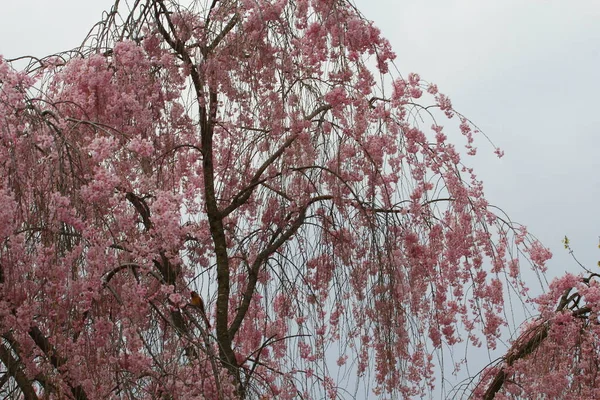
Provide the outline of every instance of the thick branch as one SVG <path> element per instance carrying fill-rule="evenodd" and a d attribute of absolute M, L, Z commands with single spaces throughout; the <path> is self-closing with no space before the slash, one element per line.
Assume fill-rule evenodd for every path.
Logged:
<path fill-rule="evenodd" d="M 227 246 L 222 219 L 219 211 L 215 193 L 215 187 L 213 157 L 213 144 L 214 122 L 216 115 L 218 103 L 216 91 L 210 90 L 209 96 L 208 113 L 205 104 L 199 103 L 199 118 L 203 160 L 204 193 L 206 204 L 206 210 L 211 234 L 215 248 L 215 253 L 217 264 L 217 282 L 218 288 L 216 320 L 216 331 L 219 344 L 219 356 L 223 364 L 239 383 L 239 370 L 228 332 L 228 306 L 230 290 L 230 279 Z M 169 14 L 164 2 L 160 1 L 155 9 L 155 18 L 159 31 L 165 40 L 189 68 L 196 96 L 199 99 L 204 97 L 204 85 L 199 72 L 183 43 L 178 39 L 171 37 L 160 21 L 161 15 L 165 16 L 170 25 Z M 213 49 L 223 37 L 237 24 L 237 15 L 227 25 L 211 45 Z M 211 49 L 204 48 L 202 54 L 206 57 Z"/>
<path fill-rule="evenodd" d="M 181 58 L 189 69 L 193 84 L 198 98 L 202 97 L 202 91 L 203 85 L 198 71 L 194 64 L 192 59 L 188 52 L 186 51 L 184 43 L 179 39 L 175 40 L 171 37 L 160 21 L 160 14 L 164 15 L 172 26 L 171 22 L 168 18 L 169 14 L 168 10 L 162 1 L 159 2 L 161 10 L 157 8 L 155 10 L 155 20 L 159 31 L 167 43 Z M 200 107 L 202 111 L 204 107 Z"/>
<path fill-rule="evenodd" d="M 149 208 L 144 199 L 138 196 L 131 192 L 126 192 L 126 198 L 134 207 L 142 219 L 143 224 L 146 231 L 150 231 L 153 226 L 150 220 L 150 212 Z"/>
<path fill-rule="evenodd" d="M 235 26 L 239 22 L 239 17 L 236 13 L 223 29 L 206 49 L 204 52 L 205 56 L 213 51 L 219 44 L 223 39 Z"/>
<path fill-rule="evenodd" d="M 228 311 L 230 292 L 230 281 L 229 262 L 227 250 L 227 243 L 223 223 L 223 217 L 219 210 L 215 190 L 213 155 L 213 143 L 214 117 L 217 105 L 217 94 L 211 91 L 209 107 L 211 118 L 207 118 L 205 112 L 201 112 L 201 126 L 202 148 L 204 153 L 203 160 L 204 194 L 205 194 L 206 210 L 211 234 L 215 248 L 215 253 L 217 268 L 217 280 L 218 290 L 216 316 L 216 335 L 219 343 L 220 357 L 224 365 L 234 376 L 239 381 L 239 372 L 236 359 L 232 347 L 232 341 L 228 331 Z"/>
<path fill-rule="evenodd" d="M 16 382 L 23 395 L 25 400 L 37 400 L 38 398 L 31 382 L 20 367 L 21 363 L 14 357 L 11 351 L 7 348 L 4 342 L 0 347 L 0 360 L 6 368 L 7 372 Z"/>
<path fill-rule="evenodd" d="M 550 320 L 540 324 L 528 332 L 531 336 L 527 341 L 519 340 L 513 345 L 513 349 L 504 357 L 504 361 L 507 367 L 512 366 L 515 362 L 532 354 L 543 342 L 547 338 L 551 324 Z M 502 389 L 507 377 L 504 365 L 499 370 L 482 398 L 485 400 L 492 400 L 498 392 Z M 557 313 L 563 311 L 575 295 L 569 296 L 572 288 L 568 288 L 563 294 L 555 311 Z M 572 311 L 571 314 L 577 318 L 585 318 L 585 315 L 591 312 L 591 307 L 585 306 Z"/>
<path fill-rule="evenodd" d="M 159 250 L 160 259 L 154 259 L 153 262 L 162 275 L 165 282 L 170 285 L 174 285 L 180 272 L 180 269 L 178 265 L 173 265 L 168 258 L 164 250 Z M 146 231 L 150 231 L 154 227 L 150 217 L 150 210 L 144 199 L 131 192 L 126 193 L 126 198 L 135 208 L 142 219 Z"/>
<path fill-rule="evenodd" d="M 544 323 L 535 328 L 536 331 L 531 338 L 517 348 L 516 351 L 511 352 L 505 358 L 506 365 L 509 367 L 513 365 L 516 361 L 529 355 L 532 353 L 542 344 L 543 340 L 547 337 L 549 329 L 549 323 Z M 498 372 L 482 398 L 485 400 L 490 400 L 494 399 L 496 393 L 500 391 L 507 377 L 505 367 L 502 367 Z"/>
<path fill-rule="evenodd" d="M 57 352 L 42 332 L 36 327 L 32 327 L 29 332 L 29 336 L 33 339 L 36 344 L 48 358 L 53 367 L 59 370 L 61 366 L 67 362 L 67 359 L 57 355 Z M 87 396 L 84 390 L 80 385 L 76 386 L 72 386 L 66 379 L 65 383 L 70 387 L 73 397 L 77 400 L 87 400 Z"/>

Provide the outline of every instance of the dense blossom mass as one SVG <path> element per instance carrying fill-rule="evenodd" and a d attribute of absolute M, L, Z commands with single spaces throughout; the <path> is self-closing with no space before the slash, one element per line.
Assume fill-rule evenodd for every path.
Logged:
<path fill-rule="evenodd" d="M 426 396 L 434 388 L 434 354 L 461 341 L 493 348 L 505 323 L 505 307 L 509 291 L 525 298 L 527 289 L 521 279 L 520 256 L 526 256 L 534 270 L 542 273 L 550 252 L 529 237 L 525 229 L 495 215 L 485 199 L 482 186 L 448 137 L 464 142 L 466 154 L 475 154 L 476 127 L 454 110 L 449 99 L 414 73 L 400 78 L 389 72 L 395 56 L 386 40 L 347 0 L 197 0 L 187 8 L 167 0 L 118 2 L 77 51 L 34 60 L 24 69 L 0 57 L 0 352 L 2 395 L 26 399 L 107 399 L 353 398 Z M 577 329 L 596 308 L 575 314 L 563 306 L 558 316 L 552 307 L 569 287 L 589 300 L 597 299 L 598 286 L 593 279 L 582 283 L 574 278 L 555 287 L 540 302 L 542 314 L 514 345 L 515 352 L 542 328 L 552 343 L 543 353 L 550 358 L 555 346 L 574 346 L 584 340 Z M 479 395 L 520 395 L 502 376 L 520 377 L 526 383 L 520 390 L 547 390 L 526 356 L 540 347 L 531 345 L 529 351 L 486 369 L 476 390 Z M 568 372 L 597 369 L 567 360 L 554 371 L 550 365 L 544 379 L 560 377 L 573 387 L 593 384 Z"/>

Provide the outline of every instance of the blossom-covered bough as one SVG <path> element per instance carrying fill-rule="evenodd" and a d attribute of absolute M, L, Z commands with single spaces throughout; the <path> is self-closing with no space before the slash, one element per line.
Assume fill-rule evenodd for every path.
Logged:
<path fill-rule="evenodd" d="M 482 377 L 475 390 L 475 397 L 484 399 L 503 398 L 573 398 L 592 399 L 600 397 L 600 352 L 598 346 L 600 339 L 600 330 L 598 316 L 600 309 L 600 274 L 590 272 L 585 277 L 568 274 L 561 278 L 553 281 L 548 292 L 537 299 L 541 315 L 523 326 L 522 333 L 513 343 L 506 355 L 482 372 Z"/>
<path fill-rule="evenodd" d="M 525 232 L 497 217 L 484 198 L 482 186 L 444 133 L 440 120 L 457 119 L 469 153 L 474 154 L 475 127 L 453 109 L 449 99 L 415 74 L 395 78 L 388 70 L 395 56 L 385 38 L 346 0 L 196 0 L 186 8 L 168 0 L 119 0 L 76 51 L 33 61 L 22 71 L 0 58 L 0 354 L 2 395 L 23 399 L 53 398 L 95 399 L 359 398 L 377 395 L 404 398 L 429 394 L 434 384 L 433 353 L 463 340 L 493 348 L 504 324 L 504 301 L 509 292 L 526 297 L 518 256 L 526 255 L 537 273 L 551 254 Z M 190 291 L 197 291 L 203 299 L 190 304 Z M 495 378 L 496 393 L 506 385 Z"/>

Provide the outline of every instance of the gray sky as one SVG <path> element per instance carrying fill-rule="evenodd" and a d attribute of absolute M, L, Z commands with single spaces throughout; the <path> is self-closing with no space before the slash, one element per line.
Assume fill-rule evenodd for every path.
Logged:
<path fill-rule="evenodd" d="M 6 58 L 12 58 L 23 55 L 42 56 L 73 48 L 79 45 L 95 23 L 101 19 L 103 11 L 110 9 L 113 1 L 107 0 L 81 1 L 77 0 L 22 0 L 18 1 L 3 1 L 0 17 L 0 53 Z"/>
<path fill-rule="evenodd" d="M 478 156 L 467 160 L 484 182 L 488 200 L 503 209 L 514 220 L 525 224 L 556 255 L 549 263 L 550 275 L 559 275 L 568 270 L 578 272 L 577 267 L 561 244 L 564 234 L 568 235 L 579 259 L 593 270 L 600 257 L 598 246 L 600 218 L 597 208 L 600 201 L 600 96 L 600 2 L 596 0 L 513 0 L 491 1 L 465 0 L 354 0 L 358 8 L 382 30 L 398 55 L 396 63 L 401 73 L 418 72 L 423 79 L 438 84 L 440 90 L 452 99 L 454 107 L 478 125 L 506 153 L 502 159 L 496 158 L 490 145 L 480 136 Z M 24 54 L 41 56 L 77 46 L 92 26 L 112 4 L 111 0 L 82 1 L 78 0 L 4 1 L 0 18 L 0 53 L 9 58 Z M 461 141 L 460 133 L 449 137 Z"/>

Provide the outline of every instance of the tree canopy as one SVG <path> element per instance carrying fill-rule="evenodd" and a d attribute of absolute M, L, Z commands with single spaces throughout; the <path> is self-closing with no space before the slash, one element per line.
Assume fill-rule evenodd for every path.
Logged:
<path fill-rule="evenodd" d="M 505 325 L 507 296 L 528 301 L 521 265 L 543 274 L 550 252 L 485 200 L 482 184 L 460 155 L 475 155 L 478 129 L 453 108 L 449 99 L 415 73 L 403 77 L 395 71 L 395 55 L 376 27 L 347 0 L 197 0 L 186 6 L 167 0 L 118 0 L 77 49 L 43 58 L 28 57 L 29 64 L 20 70 L 13 60 L 0 59 L 0 360 L 0 393 L 11 398 L 135 399 L 346 398 L 427 396 L 434 386 L 435 354 L 462 341 L 494 349 Z M 548 396 L 580 392 L 593 397 L 597 367 L 595 363 L 595 274 L 586 279 L 566 276 L 538 301 L 542 316 L 529 324 L 501 362 L 490 366 L 467 389 L 476 396 L 523 396 L 550 390 L 545 380 L 561 376 L 562 392 L 555 386 Z M 554 362 L 563 347 L 581 350 L 579 358 Z M 464 143 L 464 151 L 452 144 L 444 124 Z M 531 354 L 544 353 L 543 366 Z"/>

